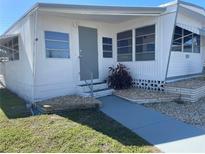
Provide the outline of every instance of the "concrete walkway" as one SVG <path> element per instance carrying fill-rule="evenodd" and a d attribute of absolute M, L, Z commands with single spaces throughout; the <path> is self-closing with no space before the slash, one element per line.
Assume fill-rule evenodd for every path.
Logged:
<path fill-rule="evenodd" d="M 183 152 L 193 152 L 191 153 L 198 152 L 205 152 L 205 131 L 203 130 L 176 120 L 160 113 L 144 107 L 140 105 L 133 103 L 115 96 L 107 96 L 98 99 L 103 102 L 102 112 L 103 112 L 114 119 L 122 124 L 158 148 L 163 152 L 171 153 L 176 152 L 180 153 Z"/>

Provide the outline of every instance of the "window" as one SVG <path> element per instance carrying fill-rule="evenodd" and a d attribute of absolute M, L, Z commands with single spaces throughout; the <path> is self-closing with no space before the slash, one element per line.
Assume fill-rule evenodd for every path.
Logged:
<path fill-rule="evenodd" d="M 176 26 L 174 34 L 174 40 L 172 46 L 172 51 L 180 51 L 178 52 L 182 51 L 182 34 L 183 36 L 182 32 L 183 32 L 182 28 L 181 28 L 177 26 Z"/>
<path fill-rule="evenodd" d="M 135 29 L 136 41 L 135 39 L 136 49 L 136 61 L 140 61 L 155 60 L 155 25 L 150 25 L 152 26 L 148 26 L 140 28 Z"/>
<path fill-rule="evenodd" d="M 192 52 L 192 48 L 193 40 L 192 42 L 193 35 L 192 37 L 193 33 L 192 32 L 185 30 L 184 29 L 183 37 L 184 35 L 183 42 L 183 49 L 184 47 L 183 52 Z"/>
<path fill-rule="evenodd" d="M 183 52 L 196 53 L 200 53 L 200 35 L 193 33 L 192 32 L 181 28 L 177 26 L 176 25 L 175 29 L 173 41 L 172 46 L 172 51 Z"/>
<path fill-rule="evenodd" d="M 200 53 L 200 35 L 194 34 L 193 35 L 193 52 L 196 53 Z"/>
<path fill-rule="evenodd" d="M 119 62 L 132 61 L 132 30 L 128 30 L 130 31 L 121 32 L 117 34 L 117 58 Z"/>
<path fill-rule="evenodd" d="M 103 50 L 103 57 L 106 58 L 112 58 L 112 38 L 104 37 L 102 38 Z"/>
<path fill-rule="evenodd" d="M 56 32 L 46 31 L 45 32 L 45 39 L 46 53 L 46 57 L 49 58 L 70 58 L 69 43 L 69 34 Z"/>
<path fill-rule="evenodd" d="M 19 49 L 18 36 L 15 37 L 11 39 L 7 42 L 4 44 L 6 50 L 8 54 L 8 57 L 9 61 L 19 60 Z"/>

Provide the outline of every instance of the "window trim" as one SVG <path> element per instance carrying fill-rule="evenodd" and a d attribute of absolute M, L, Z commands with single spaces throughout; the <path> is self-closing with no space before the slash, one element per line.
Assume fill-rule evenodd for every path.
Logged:
<path fill-rule="evenodd" d="M 158 24 L 154 23 L 153 24 L 145 25 L 141 27 L 138 27 L 134 29 L 135 36 L 134 37 L 135 45 L 134 43 L 135 47 L 135 52 L 134 50 L 135 56 L 135 60 L 133 61 L 137 62 L 141 62 L 143 61 L 145 62 L 152 61 L 156 61 L 156 46 L 157 34 L 156 36 L 157 32 L 157 27 L 156 25 Z M 153 44 L 155 45 L 154 50 L 153 52 L 136 52 L 136 46 L 145 45 L 147 44 Z M 140 35 L 136 36 L 136 29 L 145 28 L 145 27 L 149 27 L 150 26 L 154 26 L 154 28 L 155 32 L 153 33 L 146 34 L 144 35 Z M 144 43 L 140 44 L 136 44 L 136 38 L 148 36 L 151 36 L 149 35 L 154 35 L 154 42 Z M 145 59 L 140 60 L 136 60 L 136 56 L 137 54 L 139 55 L 143 55 L 143 53 L 146 54 L 154 54 L 154 59 L 150 60 L 143 60 Z"/>
<path fill-rule="evenodd" d="M 45 54 L 45 58 L 49 60 L 70 60 L 71 58 L 70 42 L 70 34 L 69 32 L 65 32 L 49 30 L 44 30 L 44 44 Z M 70 55 L 66 58 L 62 57 L 64 58 L 56 57 L 47 57 L 47 50 L 64 50 L 62 51 L 68 50 L 69 54 Z M 46 41 L 50 41 L 59 42 L 68 43 L 68 49 L 54 49 L 46 48 Z M 51 32 L 58 33 L 67 34 L 68 36 L 68 41 L 59 40 L 51 39 L 46 39 L 46 32 Z"/>

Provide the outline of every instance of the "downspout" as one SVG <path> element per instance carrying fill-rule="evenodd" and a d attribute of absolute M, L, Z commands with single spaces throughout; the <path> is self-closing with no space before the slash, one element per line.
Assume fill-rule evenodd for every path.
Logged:
<path fill-rule="evenodd" d="M 172 36 L 171 41 L 169 53 L 168 58 L 167 67 L 165 77 L 165 82 L 166 82 L 168 74 L 169 65 L 170 63 L 171 53 L 174 36 L 175 28 L 176 27 L 177 19 L 179 8 L 180 0 L 177 0 L 176 3 L 177 4 L 176 8 L 176 12 L 174 24 Z"/>
<path fill-rule="evenodd" d="M 35 102 L 35 85 L 36 69 L 36 62 L 37 46 L 37 40 L 38 42 L 37 33 L 37 27 L 38 21 L 37 23 L 38 19 L 37 21 L 38 17 L 38 6 L 34 11 L 35 15 L 34 20 L 34 38 L 33 42 L 34 40 L 34 44 L 33 48 L 34 46 L 33 53 L 33 78 L 32 93 L 32 106 Z"/>

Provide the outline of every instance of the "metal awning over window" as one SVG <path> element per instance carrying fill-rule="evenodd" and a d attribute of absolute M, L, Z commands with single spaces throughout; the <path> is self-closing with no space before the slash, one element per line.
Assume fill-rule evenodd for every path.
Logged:
<path fill-rule="evenodd" d="M 181 28 L 189 31 L 199 35 L 199 28 L 188 25 L 180 23 L 175 24 L 179 27 L 181 27 Z"/>
<path fill-rule="evenodd" d="M 200 28 L 194 27 L 187 25 L 179 23 L 175 24 L 179 27 L 183 28 L 184 29 L 192 32 L 201 36 L 205 36 L 205 28 Z"/>

